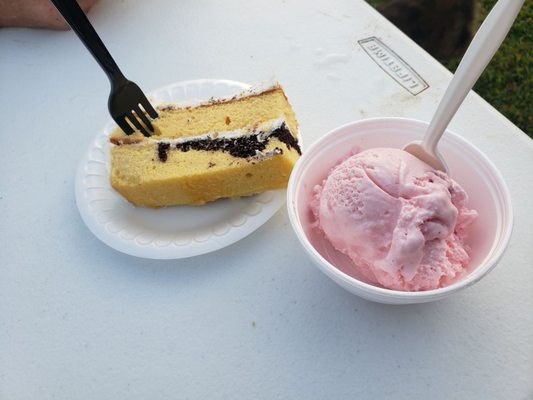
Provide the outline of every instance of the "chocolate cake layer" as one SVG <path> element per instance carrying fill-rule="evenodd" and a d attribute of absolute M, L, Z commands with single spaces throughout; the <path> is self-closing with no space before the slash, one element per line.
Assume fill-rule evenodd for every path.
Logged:
<path fill-rule="evenodd" d="M 254 156 L 259 152 L 265 150 L 269 140 L 273 137 L 278 139 L 287 146 L 288 149 L 294 148 L 301 155 L 301 150 L 297 140 L 292 135 L 285 123 L 270 132 L 257 132 L 252 135 L 233 138 L 204 138 L 177 143 L 172 146 L 167 142 L 162 142 L 158 143 L 158 157 L 161 162 L 166 162 L 170 149 L 176 149 L 185 152 L 190 150 L 205 151 L 222 151 L 227 152 L 234 157 L 242 158 L 246 158 Z M 263 140 L 259 139 L 268 133 L 267 138 Z"/>

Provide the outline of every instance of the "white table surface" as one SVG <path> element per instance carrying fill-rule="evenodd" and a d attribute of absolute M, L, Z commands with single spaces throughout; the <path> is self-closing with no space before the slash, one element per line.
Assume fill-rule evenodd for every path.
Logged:
<path fill-rule="evenodd" d="M 79 158 L 107 120 L 108 80 L 73 33 L 0 29 L 0 399 L 7 399 L 376 399 L 533 399 L 533 187 L 533 141 L 473 92 L 450 125 L 487 154 L 502 172 L 512 193 L 516 221 L 511 244 L 500 264 L 480 283 L 448 299 L 428 305 L 388 306 L 366 302 L 341 289 L 310 263 L 293 234 L 284 208 L 254 234 L 221 251 L 185 260 L 153 261 L 123 255 L 97 240 L 83 224 L 74 201 L 74 177 Z M 275 77 L 283 84 L 296 111 L 306 145 L 337 125 L 366 117 L 390 115 L 430 119 L 451 74 L 361 0 L 307 1 L 300 0 L 248 1 L 101 1 L 89 16 L 125 74 L 148 91 L 171 82 L 197 78 L 223 78 L 252 83 Z M 357 44 L 357 40 L 376 35 L 419 73 L 431 87 L 414 97 L 382 71 Z"/>

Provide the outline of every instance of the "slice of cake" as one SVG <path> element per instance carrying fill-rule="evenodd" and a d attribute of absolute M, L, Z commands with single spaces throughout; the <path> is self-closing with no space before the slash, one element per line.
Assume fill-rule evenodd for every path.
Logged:
<path fill-rule="evenodd" d="M 293 111 L 280 85 L 276 84 L 262 89 L 250 89 L 233 98 L 215 99 L 189 106 L 166 105 L 158 107 L 160 118 L 154 122 L 156 133 L 148 138 L 139 133 L 128 136 L 118 129 L 110 136 L 111 148 L 111 164 L 110 179 L 112 187 L 133 204 L 138 206 L 157 207 L 188 204 L 199 205 L 222 198 L 231 198 L 251 195 L 274 189 L 285 188 L 294 165 L 301 153 L 298 137 L 298 125 Z"/>

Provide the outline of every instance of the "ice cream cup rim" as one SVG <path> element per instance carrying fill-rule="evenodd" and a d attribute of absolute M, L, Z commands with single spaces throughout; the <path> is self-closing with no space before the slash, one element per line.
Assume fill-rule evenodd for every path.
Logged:
<path fill-rule="evenodd" d="M 308 147 L 296 164 L 289 180 L 287 194 L 287 203 L 289 219 L 299 241 L 320 269 L 328 275 L 332 274 L 350 286 L 354 286 L 370 295 L 378 295 L 384 299 L 407 299 L 423 301 L 437 300 L 455 292 L 470 286 L 477 282 L 495 267 L 505 252 L 512 234 L 513 224 L 513 210 L 509 190 L 500 172 L 491 160 L 473 144 L 450 129 L 446 129 L 446 135 L 452 136 L 454 141 L 460 142 L 478 157 L 488 168 L 491 172 L 502 197 L 503 212 L 505 216 L 497 245 L 491 249 L 492 253 L 489 259 L 474 270 L 464 278 L 446 287 L 431 290 L 412 292 L 389 289 L 375 286 L 359 280 L 341 271 L 322 256 L 309 241 L 300 222 L 295 203 L 297 190 L 302 169 L 309 160 L 311 160 L 315 151 L 332 137 L 340 132 L 355 126 L 375 122 L 396 122 L 429 126 L 428 122 L 412 118 L 398 117 L 374 117 L 349 122 L 331 130 L 321 137 Z"/>

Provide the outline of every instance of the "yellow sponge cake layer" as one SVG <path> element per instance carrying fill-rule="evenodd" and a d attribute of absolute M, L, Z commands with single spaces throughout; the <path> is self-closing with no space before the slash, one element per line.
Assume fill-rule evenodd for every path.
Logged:
<path fill-rule="evenodd" d="M 288 105 L 287 99 L 282 89 L 278 86 L 258 95 L 243 97 L 230 101 L 222 101 L 207 105 L 191 108 L 167 108 L 167 112 L 162 113 L 156 124 L 160 132 L 160 138 L 171 138 L 193 136 L 210 132 L 225 131 L 253 126 L 259 122 L 264 122 L 284 115 L 291 132 L 297 132 L 297 123 L 293 111 Z"/>
<path fill-rule="evenodd" d="M 110 180 L 113 187 L 135 206 L 158 207 L 185 204 L 200 205 L 221 198 L 246 196 L 270 190 L 286 187 L 290 173 L 300 154 L 297 132 L 297 123 L 292 110 L 281 88 L 277 86 L 266 91 L 245 93 L 232 99 L 216 100 L 193 107 L 165 106 L 159 109 L 160 117 L 156 122 L 159 133 L 149 138 L 136 134 L 129 137 L 117 132 L 112 135 Z"/>
<path fill-rule="evenodd" d="M 257 92 L 254 88 L 248 90 L 233 98 L 217 100 L 213 99 L 197 106 L 181 107 L 174 105 L 169 105 L 158 107 L 160 116 L 154 123 L 156 131 L 155 136 L 159 139 L 170 139 L 195 136 L 213 132 L 218 132 L 246 128 L 251 128 L 261 123 L 282 117 L 285 119 L 290 131 L 295 133 L 299 130 L 295 115 L 281 86 L 275 85 L 261 92 Z M 131 137 L 127 136 L 118 128 L 111 136 L 111 142 L 118 143 L 124 141 L 132 141 Z M 135 133 L 133 141 L 142 139 L 142 135 Z"/>

